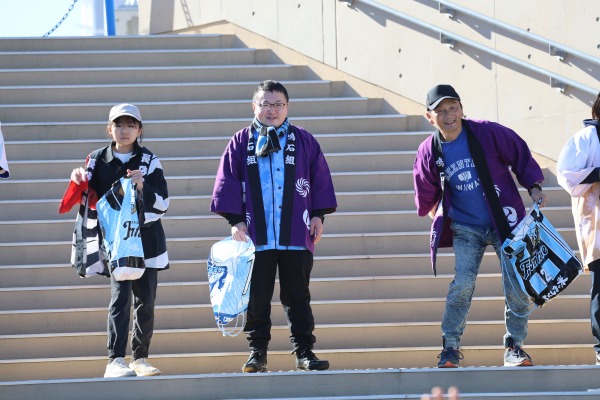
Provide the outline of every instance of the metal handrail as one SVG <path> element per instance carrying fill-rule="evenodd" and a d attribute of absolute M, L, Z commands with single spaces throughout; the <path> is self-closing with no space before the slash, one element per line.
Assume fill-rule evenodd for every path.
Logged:
<path fill-rule="evenodd" d="M 549 86 L 559 89 L 561 92 L 565 90 L 567 85 L 578 89 L 594 96 L 598 94 L 598 90 L 564 77 L 542 68 L 530 64 L 473 41 L 440 28 L 434 25 L 425 22 L 374 1 L 370 0 L 337 0 L 348 3 L 349 8 L 356 2 L 360 2 L 400 18 L 414 24 L 440 34 L 440 39 L 442 43 L 446 43 L 449 47 L 453 47 L 456 42 L 460 42 L 491 55 L 550 78 Z"/>
<path fill-rule="evenodd" d="M 483 21 L 489 24 L 526 38 L 541 44 L 548 45 L 550 54 L 558 57 L 562 60 L 568 53 L 576 57 L 590 62 L 597 65 L 600 65 L 600 58 L 590 55 L 540 36 L 530 32 L 494 19 L 482 14 L 473 11 L 469 9 L 444 0 L 434 0 L 439 4 L 444 5 L 446 8 L 444 12 L 451 13 L 457 11 Z"/>

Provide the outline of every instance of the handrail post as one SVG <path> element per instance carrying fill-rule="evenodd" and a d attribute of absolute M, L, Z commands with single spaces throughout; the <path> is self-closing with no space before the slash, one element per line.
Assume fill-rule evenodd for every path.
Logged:
<path fill-rule="evenodd" d="M 115 36 L 116 34 L 115 12 L 114 9 L 114 0 L 105 0 L 105 12 L 106 18 L 107 36 Z"/>

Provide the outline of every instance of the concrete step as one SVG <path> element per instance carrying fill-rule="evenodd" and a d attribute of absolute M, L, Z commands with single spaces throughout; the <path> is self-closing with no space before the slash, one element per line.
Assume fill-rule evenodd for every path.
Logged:
<path fill-rule="evenodd" d="M 385 152 L 333 153 L 325 153 L 329 167 L 332 172 L 360 172 L 386 170 L 404 170 L 411 167 L 414 161 L 415 153 L 410 151 L 389 151 Z M 10 166 L 11 175 L 21 179 L 37 179 L 41 178 L 56 179 L 70 176 L 72 169 L 82 165 L 87 153 L 81 153 L 82 157 L 77 159 L 61 160 L 37 160 L 11 161 Z M 215 173 L 218 167 L 221 156 L 213 156 L 175 157 L 160 157 L 161 164 L 165 172 L 171 175 L 185 176 L 191 173 L 206 175 Z"/>
<path fill-rule="evenodd" d="M 222 374 L 167 375 L 149 378 L 108 379 L 92 378 L 1 382 L 0 399 L 39 399 L 40 392 L 50 399 L 78 400 L 84 391 L 90 400 L 103 400 L 107 398 L 117 398 L 124 393 L 134 393 L 148 400 L 174 398 L 184 400 L 233 398 L 258 400 L 275 399 L 293 399 L 372 400 L 421 399 L 422 394 L 429 393 L 434 385 L 446 388 L 453 386 L 458 387 L 462 397 L 476 400 L 485 399 L 503 400 L 525 398 L 556 400 L 596 398 L 599 392 L 594 383 L 597 370 L 594 366 L 539 366 L 522 369 L 506 367 L 487 367 L 452 369 L 412 368 L 369 369 L 335 370 L 309 373 L 296 371 L 259 374 L 226 373 Z M 205 359 L 208 363 L 219 359 Z M 362 359 L 363 354 L 352 354 Z M 506 386 L 506 382 L 510 382 L 510 391 Z"/>
<path fill-rule="evenodd" d="M 320 358 L 329 360 L 333 370 L 355 369 L 359 359 L 361 368 L 371 369 L 404 368 L 429 368 L 436 365 L 441 346 L 434 347 L 410 347 L 314 350 Z M 107 357 L 97 357 L 72 357 L 0 360 L 0 380 L 7 381 L 17 380 L 25 376 L 32 380 L 47 379 L 90 378 L 103 376 Z M 162 370 L 165 375 L 198 374 L 208 373 L 215 374 L 238 372 L 248 356 L 246 351 L 231 353 L 207 353 L 161 354 L 152 355 L 150 359 L 155 366 Z M 588 365 L 594 360 L 593 350 L 587 343 L 577 345 L 535 345 L 527 348 L 529 354 L 539 366 Z M 465 367 L 498 366 L 502 365 L 504 350 L 502 346 L 464 346 L 461 350 L 464 356 L 461 364 Z M 295 369 L 293 356 L 287 351 L 270 351 L 268 357 L 269 371 L 287 371 Z M 555 387 L 551 382 L 546 383 L 547 376 L 542 374 L 545 388 Z M 511 381 L 511 391 L 520 390 Z M 596 386 L 588 379 L 585 384 Z M 565 391 L 569 384 L 564 384 L 561 388 Z"/>
<path fill-rule="evenodd" d="M 324 234 L 316 250 L 316 254 L 321 256 L 352 255 L 369 255 L 411 253 L 424 253 L 429 251 L 429 231 L 401 232 L 391 232 Z M 0 260 L 4 265 L 17 264 L 56 264 L 67 262 L 70 256 L 71 243 L 70 236 L 68 240 L 41 242 L 8 242 L 0 243 Z M 173 260 L 194 259 L 206 259 L 210 248 L 213 243 L 231 234 L 228 224 L 222 224 L 222 231 L 215 236 L 193 237 L 167 237 L 167 245 L 170 256 Z M 557 228 L 557 230 L 572 249 L 577 247 L 574 228 Z M 29 251 L 32 246 L 38 247 L 41 253 Z M 440 253 L 449 252 L 451 249 L 440 249 Z"/>
<path fill-rule="evenodd" d="M 430 258 L 428 253 L 399 254 L 315 256 L 313 269 L 310 275 L 314 278 L 360 277 L 369 276 L 377 277 L 398 275 L 405 276 L 431 274 Z M 0 288 L 94 284 L 98 283 L 93 279 L 81 279 L 71 267 L 68 260 L 58 264 L 16 264 L 0 265 Z M 160 282 L 206 281 L 207 277 L 206 259 L 171 259 L 169 272 L 159 274 Z M 489 248 L 483 257 L 479 273 L 496 273 L 500 271 L 499 261 L 495 253 Z M 453 274 L 455 259 L 453 253 L 443 253 L 438 256 L 437 269 L 439 274 Z M 579 279 L 588 279 L 586 274 Z"/>
<path fill-rule="evenodd" d="M 75 220 L 75 206 L 70 213 L 58 214 L 58 205 L 61 199 L 42 199 L 40 200 L 10 200 L 0 201 L 0 208 L 6 212 L 3 216 L 8 221 L 18 221 L 26 218 L 41 219 L 62 219 Z M 391 191 L 387 192 L 368 192 L 348 193 L 340 192 L 336 193 L 339 209 L 354 211 L 377 208 L 384 210 L 391 210 L 401 204 L 396 200 L 400 197 L 396 192 Z M 210 215 L 209 207 L 211 199 L 211 195 L 200 195 L 196 196 L 170 196 L 170 204 L 167 216 L 181 216 L 197 214 L 202 215 Z"/>
<path fill-rule="evenodd" d="M 369 324 L 362 323 L 317 325 L 315 335 L 318 339 L 318 347 L 319 351 L 345 348 L 359 348 L 430 347 L 441 346 L 441 339 L 439 322 L 420 322 L 416 323 L 396 322 Z M 54 358 L 69 357 L 91 357 L 104 355 L 107 334 L 104 330 L 67 333 L 51 333 L 23 335 L 0 335 L 0 359 Z M 243 334 L 233 337 L 224 336 L 215 326 L 215 328 L 155 329 L 152 339 L 152 354 L 219 353 L 238 352 L 247 350 L 247 341 Z M 591 350 L 593 343 L 588 319 L 575 319 L 561 320 L 532 320 L 528 327 L 527 347 L 534 345 L 550 345 L 556 343 L 577 345 L 587 343 Z M 501 343 L 505 328 L 504 320 L 490 320 L 478 322 L 469 321 L 461 342 L 465 346 L 483 346 Z M 269 350 L 274 351 L 290 349 L 289 329 L 286 325 L 272 326 L 272 339 L 269 343 Z"/>
<path fill-rule="evenodd" d="M 50 82 L 55 85 L 124 84 L 140 83 L 197 82 L 251 81 L 261 82 L 267 76 L 278 81 L 289 80 L 307 79 L 313 76 L 307 66 L 296 66 L 288 64 L 243 64 L 241 65 L 213 65 L 181 66 L 173 65 L 152 67 L 148 66 L 97 68 L 34 68 L 0 69 L 0 86 L 13 86 L 46 85 Z"/>
<path fill-rule="evenodd" d="M 356 152 L 357 148 L 367 152 L 390 151 L 411 151 L 415 154 L 419 142 L 424 139 L 428 132 L 393 132 L 371 133 L 353 133 L 340 132 L 329 134 L 314 134 L 324 152 L 331 153 Z M 35 140 L 5 141 L 6 152 L 10 155 L 11 165 L 17 161 L 50 159 L 55 160 L 73 159 L 75 155 L 80 155 L 82 159 L 94 149 L 108 145 L 107 139 L 103 138 L 83 140 Z M 156 153 L 161 159 L 165 157 L 186 157 L 221 156 L 232 134 L 230 134 L 225 136 L 212 137 L 166 138 L 143 138 L 143 145 L 151 149 L 156 149 Z"/>
<path fill-rule="evenodd" d="M 0 39 L 0 48 L 6 52 L 39 52 L 93 50 L 137 50 L 170 49 L 224 48 L 243 47 L 235 35 L 225 34 L 179 35 L 162 35 L 144 36 L 66 37 L 56 38 L 52 37 L 40 38 L 4 38 Z"/>
<path fill-rule="evenodd" d="M 117 104 L 123 101 L 119 93 L 128 92 L 127 101 L 134 104 L 152 101 L 170 102 L 175 101 L 211 101 L 234 100 L 247 100 L 250 104 L 252 93 L 256 86 L 256 81 L 227 81 L 223 82 L 208 82 L 152 83 L 131 83 L 94 85 L 96 84 L 37 86 L 8 86 L 0 87 L 0 104 L 37 104 L 44 103 L 48 104 L 77 103 L 87 103 L 92 99 L 98 103 L 108 103 Z M 290 92 L 294 94 L 294 99 L 309 97 L 327 97 L 331 96 L 340 97 L 343 83 L 338 83 L 320 80 L 297 80 L 282 82 Z M 3 111 L 0 115 L 3 121 L 13 122 L 9 114 Z M 106 115 L 110 107 L 105 110 Z M 247 111 L 250 116 L 251 109 Z"/>
<path fill-rule="evenodd" d="M 411 126 L 415 124 L 414 118 L 402 115 L 387 115 L 378 115 L 331 116 L 325 117 L 297 117 L 292 120 L 293 124 L 303 127 L 314 134 L 351 133 L 360 133 L 368 131 L 372 133 L 408 130 L 414 131 Z M 75 140 L 100 139 L 104 138 L 106 123 L 105 119 L 97 121 L 81 121 L 46 123 L 42 122 L 34 123 L 2 123 L 3 135 L 6 141 L 23 140 Z M 241 129 L 250 125 L 251 120 L 248 116 L 244 118 L 211 119 L 169 120 L 144 120 L 144 137 L 149 138 L 164 138 L 173 137 L 177 138 L 198 137 L 229 136 Z"/>
<path fill-rule="evenodd" d="M 389 191 L 335 192 L 338 203 L 338 212 L 381 211 L 414 210 L 414 191 L 389 190 Z M 45 219 L 75 219 L 75 209 L 66 214 L 57 214 L 60 198 L 55 199 L 23 200 L 0 200 L 0 208 L 5 211 L 3 217 L 5 221 L 14 221 L 26 219 L 40 220 Z M 209 208 L 211 195 L 201 195 L 179 196 L 171 195 L 168 216 L 180 216 L 197 214 L 202 215 L 210 215 Z M 570 204 L 570 196 L 561 188 L 543 188 L 549 197 L 551 205 L 561 208 L 566 207 Z M 531 200 L 524 189 L 521 192 L 525 204 L 529 204 Z M 554 223 L 554 218 L 549 219 Z"/>
<path fill-rule="evenodd" d="M 198 89 L 195 84 L 153 87 L 146 83 L 139 86 L 149 91 L 145 94 L 137 88 L 117 88 L 104 86 L 112 97 L 106 99 L 107 103 L 65 104 L 38 103 L 33 105 L 28 98 L 22 105 L 0 105 L 0 113 L 11 116 L 12 121 L 43 122 L 62 121 L 66 119 L 97 120 L 103 117 L 107 118 L 108 111 L 113 105 L 118 103 L 121 96 L 115 95 L 123 90 L 131 90 L 135 95 L 130 96 L 129 100 L 138 106 L 146 119 L 146 114 L 153 119 L 228 118 L 238 118 L 247 115 L 252 103 L 250 99 L 236 100 L 219 100 L 214 98 L 210 100 L 198 101 Z M 330 97 L 324 98 L 298 98 L 288 104 L 290 119 L 299 116 L 317 116 L 375 114 L 381 110 L 382 100 L 362 97 Z M 92 95 L 100 101 L 104 101 L 103 95 L 92 93 L 95 88 L 85 88 L 82 96 L 89 99 Z M 69 101 L 78 101 L 76 94 L 64 94 Z M 60 90 L 55 90 L 53 97 L 59 97 Z M 188 100 L 187 91 L 191 94 Z M 40 96 L 37 91 L 35 97 Z"/>
<path fill-rule="evenodd" d="M 431 221 L 426 218 L 418 217 L 415 211 L 411 210 L 393 211 L 347 212 L 340 211 L 326 217 L 327 221 L 324 230 L 327 234 L 343 234 L 351 232 L 375 233 L 382 232 L 391 232 L 402 229 L 413 231 L 425 230 L 429 229 Z M 60 241 L 72 236 L 74 226 L 73 219 L 38 220 L 0 221 L 0 242 L 39 241 Z M 200 233 L 209 236 L 215 236 L 223 232 L 223 229 L 229 227 L 221 216 L 214 214 L 204 215 L 167 216 L 162 217 L 162 223 L 168 237 L 183 237 L 194 236 Z M 573 220 L 570 208 L 564 207 L 548 207 L 543 214 L 552 222 L 554 228 L 568 228 L 573 226 Z"/>
<path fill-rule="evenodd" d="M 430 221 L 417 217 L 415 211 L 386 211 L 382 212 L 337 213 L 327 217 L 327 224 L 325 230 L 328 234 L 362 231 L 367 232 L 387 232 L 397 228 L 404 225 L 408 230 L 410 225 L 417 229 L 427 229 Z M 74 224 L 73 220 L 62 219 L 58 220 L 0 221 L 0 242 L 38 241 L 43 242 L 64 240 L 69 238 L 73 235 Z M 162 223 L 167 236 L 172 238 L 194 236 L 200 233 L 209 236 L 217 236 L 230 227 L 221 216 L 212 214 L 210 215 L 184 216 L 163 216 Z"/>
<path fill-rule="evenodd" d="M 0 65 L 5 69 L 30 68 L 74 68 L 78 67 L 87 68 L 91 65 L 95 65 L 100 68 L 115 67 L 135 67 L 140 65 L 151 66 L 169 66 L 173 65 L 184 66 L 268 63 L 271 58 L 271 51 L 266 49 L 238 48 L 194 48 L 172 49 L 165 48 L 143 49 L 109 49 L 102 50 L 89 50 L 35 51 L 26 52 L 22 51 L 10 52 L 4 51 L 0 52 Z"/>
<path fill-rule="evenodd" d="M 435 297 L 445 293 L 454 275 L 439 275 L 435 277 L 429 275 L 409 276 L 330 278 L 315 278 L 311 280 L 311 294 L 313 301 L 373 299 L 399 299 Z M 104 305 L 109 297 L 109 282 L 102 277 L 88 278 L 102 283 L 62 286 L 14 287 L 0 289 L 0 310 L 22 310 L 27 303 L 37 308 L 51 309 L 71 307 L 75 305 L 79 307 L 98 307 Z M 208 285 L 206 281 L 191 281 L 187 282 L 168 282 L 160 283 L 157 298 L 157 304 L 164 305 L 195 304 L 209 302 Z M 501 273 L 479 274 L 474 296 L 502 296 Z M 562 293 L 567 294 L 583 294 L 589 291 L 589 281 L 585 279 L 577 279 Z"/>
<path fill-rule="evenodd" d="M 311 304 L 317 324 L 360 324 L 397 322 L 410 323 L 440 323 L 445 307 L 445 292 L 434 298 L 337 300 L 314 300 Z M 106 331 L 107 297 L 103 306 L 91 307 L 76 307 L 48 309 L 37 308 L 0 311 L 0 335 L 17 335 Z M 212 328 L 216 327 L 211 306 L 207 298 L 203 303 L 191 304 L 157 305 L 155 316 L 155 329 L 183 329 Z M 530 321 L 558 319 L 562 320 L 585 319 L 589 318 L 589 294 L 561 294 L 543 307 L 534 311 L 530 316 Z M 487 321 L 491 319 L 504 320 L 504 296 L 488 296 L 486 297 L 474 297 L 470 309 L 468 323 Z M 274 295 L 272 318 L 273 325 L 286 325 L 285 315 L 282 311 L 281 305 Z"/>
<path fill-rule="evenodd" d="M 332 172 L 333 183 L 336 191 L 348 192 L 393 190 L 399 188 L 408 190 L 412 185 L 412 171 L 399 171 L 347 172 Z M 62 198 L 70 180 L 68 175 L 61 179 L 25 179 L 13 178 L 11 172 L 11 179 L 0 181 L 0 200 L 39 200 L 49 198 Z M 166 174 L 170 195 L 175 196 L 212 195 L 215 175 L 173 176 Z"/>

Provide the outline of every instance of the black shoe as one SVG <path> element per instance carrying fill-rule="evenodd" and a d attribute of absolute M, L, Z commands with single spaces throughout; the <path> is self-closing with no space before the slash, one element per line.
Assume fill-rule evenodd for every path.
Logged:
<path fill-rule="evenodd" d="M 242 368 L 242 372 L 246 373 L 267 372 L 267 350 L 255 350 L 250 353 L 249 358 Z"/>
<path fill-rule="evenodd" d="M 299 370 L 327 370 L 329 367 L 329 362 L 326 360 L 319 360 L 313 352 L 309 349 L 299 349 L 295 351 L 296 355 L 296 368 Z"/>
<path fill-rule="evenodd" d="M 600 365 L 600 352 L 596 352 L 596 365 Z"/>
<path fill-rule="evenodd" d="M 438 368 L 460 368 L 460 360 L 464 358 L 461 352 L 450 347 L 448 348 L 444 348 L 440 354 L 438 355 L 438 359 L 441 359 L 438 363 Z"/>

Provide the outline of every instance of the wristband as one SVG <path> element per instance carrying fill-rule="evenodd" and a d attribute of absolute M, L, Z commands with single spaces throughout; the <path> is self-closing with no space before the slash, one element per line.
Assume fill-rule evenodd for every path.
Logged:
<path fill-rule="evenodd" d="M 527 189 L 530 196 L 531 196 L 532 189 L 536 188 L 540 191 L 542 191 L 542 186 L 538 183 L 533 184 L 529 189 Z"/>

